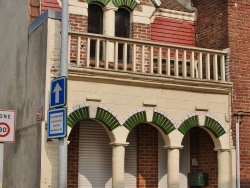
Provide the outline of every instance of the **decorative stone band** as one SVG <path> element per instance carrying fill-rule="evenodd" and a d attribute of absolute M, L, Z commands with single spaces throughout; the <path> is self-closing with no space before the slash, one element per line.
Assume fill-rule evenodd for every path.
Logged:
<path fill-rule="evenodd" d="M 146 110 L 142 108 L 135 111 L 130 114 L 124 119 L 121 121 L 119 121 L 113 111 L 102 105 L 99 105 L 96 109 L 95 117 L 90 117 L 89 106 L 90 105 L 84 104 L 78 105 L 74 107 L 72 112 L 68 116 L 67 121 L 67 125 L 72 128 L 79 122 L 90 118 L 94 118 L 99 121 L 105 124 L 107 128 L 111 131 L 119 126 L 123 126 L 130 131 L 139 124 L 147 122 Z M 176 129 L 176 127 L 172 120 L 167 116 L 167 114 L 162 111 L 155 109 L 153 113 L 152 123 L 162 129 L 163 132 L 167 135 Z M 217 120 L 210 115 L 206 113 L 204 127 L 212 132 L 217 139 L 224 134 L 229 130 L 225 127 Z M 178 129 L 184 136 L 191 128 L 199 126 L 198 116 L 195 112 L 182 120 L 179 126 L 178 125 Z"/>

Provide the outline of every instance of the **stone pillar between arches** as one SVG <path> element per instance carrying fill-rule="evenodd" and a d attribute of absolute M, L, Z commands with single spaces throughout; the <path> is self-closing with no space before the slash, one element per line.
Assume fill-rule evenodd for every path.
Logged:
<path fill-rule="evenodd" d="M 231 186 L 230 173 L 231 175 L 230 160 L 230 150 L 215 150 L 217 151 L 218 165 L 218 188 L 223 188 L 227 187 L 229 188 Z"/>
<path fill-rule="evenodd" d="M 179 148 L 168 148 L 168 174 L 167 178 L 168 184 L 168 188 L 179 188 L 179 168 L 180 152 Z"/>
<path fill-rule="evenodd" d="M 109 144 L 112 145 L 112 188 L 124 188 L 124 177 L 125 169 L 124 171 L 125 161 L 125 146 L 129 145 L 127 144 L 129 143 L 113 143 Z"/>

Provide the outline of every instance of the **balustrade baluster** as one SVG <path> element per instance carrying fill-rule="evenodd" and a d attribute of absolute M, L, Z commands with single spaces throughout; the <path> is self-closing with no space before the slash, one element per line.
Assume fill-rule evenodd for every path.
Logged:
<path fill-rule="evenodd" d="M 87 49 L 86 54 L 86 66 L 89 67 L 90 63 L 90 38 L 87 38 L 87 47 L 86 51 Z"/>
<path fill-rule="evenodd" d="M 145 72 L 144 68 L 145 64 L 145 47 L 146 46 L 142 45 L 141 50 L 141 73 L 144 73 Z"/>
<path fill-rule="evenodd" d="M 182 56 L 182 75 L 185 79 L 187 76 L 187 67 L 186 56 L 186 52 L 184 49 Z"/>
<path fill-rule="evenodd" d="M 208 80 L 212 79 L 210 77 L 210 55 L 208 52 L 206 55 L 206 79 Z"/>
<path fill-rule="evenodd" d="M 178 55 L 178 51 L 176 48 L 174 55 L 174 74 L 175 76 L 179 76 L 179 68 L 178 61 L 179 61 L 178 58 L 179 60 Z"/>
<path fill-rule="evenodd" d="M 123 70 L 126 71 L 127 71 L 127 43 L 124 43 L 123 48 Z"/>
<path fill-rule="evenodd" d="M 158 74 L 161 75 L 162 73 L 162 49 L 163 48 L 159 47 L 158 52 L 158 58 L 157 62 L 158 66 L 157 64 L 158 68 Z"/>
<path fill-rule="evenodd" d="M 202 59 L 202 54 L 201 51 L 198 55 L 198 79 L 203 79 L 203 72 Z"/>
<path fill-rule="evenodd" d="M 99 63 L 100 49 L 100 39 L 97 39 L 96 42 L 95 58 L 96 61 L 95 66 L 95 67 L 99 67 Z"/>
<path fill-rule="evenodd" d="M 114 56 L 114 69 L 117 70 L 118 70 L 118 42 L 115 42 Z"/>
<path fill-rule="evenodd" d="M 217 58 L 217 54 L 214 54 L 213 61 L 213 77 L 216 82 L 218 79 L 218 67 Z"/>

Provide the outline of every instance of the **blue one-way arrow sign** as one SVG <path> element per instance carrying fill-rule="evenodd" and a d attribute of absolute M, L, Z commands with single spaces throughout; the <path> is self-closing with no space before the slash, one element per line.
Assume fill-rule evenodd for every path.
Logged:
<path fill-rule="evenodd" d="M 51 81 L 50 96 L 50 108 L 52 108 L 61 107 L 66 105 L 66 100 L 67 82 L 67 78 L 63 76 L 61 77 L 59 77 Z"/>

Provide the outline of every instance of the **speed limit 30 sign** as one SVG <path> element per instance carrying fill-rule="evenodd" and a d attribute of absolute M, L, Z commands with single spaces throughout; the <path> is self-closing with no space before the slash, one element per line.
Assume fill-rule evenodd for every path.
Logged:
<path fill-rule="evenodd" d="M 0 110 L 0 142 L 14 142 L 15 140 L 15 129 L 16 115 L 15 111 L 11 110 Z"/>

